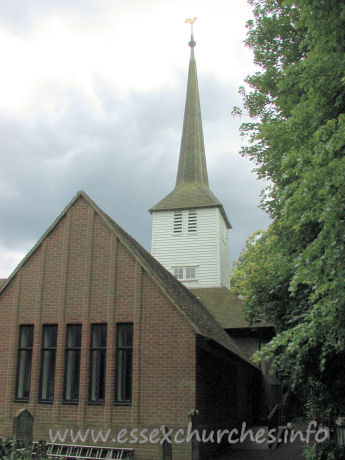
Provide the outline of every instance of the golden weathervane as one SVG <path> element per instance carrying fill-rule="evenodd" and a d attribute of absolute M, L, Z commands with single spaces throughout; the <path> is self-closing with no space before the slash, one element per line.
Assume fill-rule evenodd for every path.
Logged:
<path fill-rule="evenodd" d="M 185 20 L 185 23 L 189 23 L 191 26 L 191 34 L 193 37 L 193 25 L 195 22 L 197 18 L 197 17 L 192 18 L 194 19 L 189 18 Z"/>

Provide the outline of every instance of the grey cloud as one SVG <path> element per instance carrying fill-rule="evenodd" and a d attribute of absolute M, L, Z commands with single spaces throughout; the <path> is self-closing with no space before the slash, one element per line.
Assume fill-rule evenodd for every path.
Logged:
<path fill-rule="evenodd" d="M 94 89 L 103 110 L 101 114 L 93 110 L 83 93 L 72 87 L 64 87 L 55 82 L 42 89 L 39 97 L 65 101 L 58 117 L 44 115 L 44 108 L 38 108 L 34 117 L 0 118 L 0 137 L 5 141 L 2 145 L 2 170 L 0 178 L 2 188 L 0 237 L 7 249 L 30 248 L 79 189 L 83 189 L 110 215 L 142 244 L 150 250 L 151 228 L 151 217 L 147 210 L 173 189 L 176 174 L 184 108 L 185 86 L 185 76 L 181 75 L 178 86 L 145 93 L 133 93 L 125 100 L 118 98 L 110 82 L 99 79 L 95 81 Z M 222 200 L 233 227 L 230 236 L 231 258 L 237 258 L 246 238 L 254 231 L 267 226 L 268 220 L 264 213 L 257 208 L 258 194 L 261 186 L 250 172 L 251 166 L 237 154 L 233 146 L 228 145 L 220 158 L 222 163 L 209 162 L 209 172 L 212 191 Z M 214 155 L 212 142 L 227 129 L 233 130 L 233 122 L 229 115 L 227 125 L 216 123 L 230 113 L 232 104 L 236 102 L 236 96 L 232 96 L 232 89 L 208 77 L 200 80 L 204 127 L 211 144 L 206 146 L 207 155 Z M 234 144 L 238 144 L 238 133 L 234 129 Z"/>

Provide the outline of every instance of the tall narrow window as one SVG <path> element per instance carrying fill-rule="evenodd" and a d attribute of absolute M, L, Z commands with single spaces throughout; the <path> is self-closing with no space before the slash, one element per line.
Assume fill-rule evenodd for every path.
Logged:
<path fill-rule="evenodd" d="M 90 363 L 90 375 L 89 398 L 90 402 L 100 403 L 104 402 L 105 392 L 105 381 L 106 359 L 107 326 L 106 324 L 92 324 L 91 329 L 91 340 Z"/>
<path fill-rule="evenodd" d="M 188 232 L 196 232 L 197 230 L 197 212 L 195 211 L 188 211 Z"/>
<path fill-rule="evenodd" d="M 174 214 L 174 224 L 173 229 L 174 233 L 181 233 L 182 231 L 182 223 L 183 225 L 182 216 L 183 218 L 182 213 L 181 211 L 175 211 Z"/>
<path fill-rule="evenodd" d="M 130 403 L 132 399 L 132 373 L 133 351 L 133 324 L 128 323 L 126 324 L 117 324 L 116 341 L 116 375 L 115 402 L 120 403 Z"/>
<path fill-rule="evenodd" d="M 18 359 L 17 370 L 16 392 L 15 396 L 17 400 L 29 400 L 30 390 L 31 371 L 32 361 L 33 338 L 34 326 L 32 325 L 21 325 L 19 335 Z"/>
<path fill-rule="evenodd" d="M 81 336 L 82 328 L 80 324 L 71 324 L 67 326 L 66 348 L 65 361 L 64 393 L 64 401 L 69 402 L 78 402 L 79 396 L 79 385 L 80 365 L 81 343 Z"/>
<path fill-rule="evenodd" d="M 43 325 L 43 342 L 41 358 L 41 365 L 40 388 L 40 401 L 53 401 L 54 397 L 55 364 L 56 360 L 57 331 L 57 325 Z"/>

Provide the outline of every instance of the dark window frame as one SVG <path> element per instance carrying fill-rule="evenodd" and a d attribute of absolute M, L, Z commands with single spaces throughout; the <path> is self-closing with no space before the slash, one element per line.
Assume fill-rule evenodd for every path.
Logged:
<path fill-rule="evenodd" d="M 17 357 L 16 383 L 15 388 L 15 401 L 25 402 L 30 400 L 31 375 L 32 367 L 33 350 L 34 334 L 34 324 L 22 324 L 19 328 L 18 352 Z M 22 352 L 29 352 L 30 357 L 29 358 L 30 363 L 29 368 L 29 376 L 28 393 L 28 397 L 20 397 L 18 394 L 19 390 L 20 376 L 20 371 L 22 360 Z M 32 341 L 31 342 L 31 346 L 21 346 L 22 338 L 22 332 L 24 328 L 29 328 L 32 330 L 31 337 Z M 25 375 L 26 379 L 28 377 Z M 23 379 L 24 381 L 24 376 Z"/>
<path fill-rule="evenodd" d="M 78 404 L 79 400 L 80 384 L 80 374 L 81 352 L 82 330 L 82 324 L 78 323 L 71 323 L 67 324 L 66 331 L 66 335 L 65 358 L 64 376 L 63 391 L 63 403 L 70 404 Z M 69 358 L 71 354 L 70 352 L 76 352 L 78 355 L 78 361 L 77 392 L 76 390 L 77 395 L 75 398 L 67 399 L 67 386 L 69 375 L 68 377 L 68 372 Z M 80 342 L 79 346 L 68 346 L 69 335 L 69 331 L 77 327 L 80 329 L 79 338 L 80 336 Z"/>
<path fill-rule="evenodd" d="M 106 377 L 106 369 L 107 335 L 108 334 L 107 327 L 107 323 L 92 323 L 91 326 L 90 347 L 89 372 L 89 387 L 88 404 L 93 405 L 103 405 L 105 401 Z M 104 353 L 104 360 L 103 383 L 103 398 L 93 399 L 92 400 L 93 382 L 92 374 L 94 357 L 94 352 L 99 352 L 98 356 Z M 105 346 L 93 346 L 93 332 L 94 328 L 99 327 L 103 327 L 101 326 L 105 326 Z"/>
<path fill-rule="evenodd" d="M 55 380 L 56 374 L 56 357 L 57 353 L 58 331 L 58 324 L 44 324 L 42 330 L 42 338 L 41 357 L 40 372 L 39 395 L 39 402 L 44 403 L 53 403 L 54 401 Z M 54 355 L 53 377 L 52 394 L 51 398 L 42 398 L 43 386 L 43 380 L 44 362 L 44 357 L 46 352 L 53 353 Z M 49 328 L 56 328 L 55 346 L 48 347 L 44 345 L 45 335 L 45 331 Z"/>
<path fill-rule="evenodd" d="M 132 405 L 133 387 L 133 353 L 134 331 L 134 324 L 130 322 L 126 323 L 116 323 L 116 350 L 115 357 L 116 355 L 115 378 L 115 405 Z M 129 380 L 129 398 L 123 399 L 118 397 L 119 387 L 119 380 L 122 379 L 122 389 L 127 385 L 126 381 L 126 374 L 123 361 L 121 364 L 122 371 L 122 375 L 120 375 L 120 352 L 124 352 L 122 356 L 126 356 L 127 361 L 129 355 L 130 357 L 131 367 L 130 371 Z M 132 340 L 130 345 L 119 345 L 120 331 L 120 327 L 130 327 Z M 127 392 L 128 388 L 124 391 Z"/>

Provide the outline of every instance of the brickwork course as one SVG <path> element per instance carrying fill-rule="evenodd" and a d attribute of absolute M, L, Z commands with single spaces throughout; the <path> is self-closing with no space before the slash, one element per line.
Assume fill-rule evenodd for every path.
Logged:
<path fill-rule="evenodd" d="M 235 425 L 240 412 L 230 413 L 225 402 L 238 399 L 237 382 L 228 383 L 239 368 L 256 378 L 258 371 L 201 303 L 132 238 L 104 213 L 95 204 L 84 192 L 80 191 L 3 285 L 0 296 L 0 385 L 2 389 L 0 396 L 0 434 L 6 436 L 12 435 L 13 419 L 21 409 L 27 408 L 34 417 L 34 440 L 48 439 L 48 429 L 106 429 L 158 428 L 162 425 L 177 429 L 187 427 L 189 412 L 196 407 L 201 407 L 202 422 L 212 429 L 230 420 Z M 115 339 L 116 323 L 134 323 L 133 400 L 132 405 L 120 406 L 114 405 L 115 373 Z M 88 402 L 90 339 L 90 330 L 93 323 L 106 323 L 108 329 L 106 367 L 106 386 L 104 405 L 93 405 Z M 79 404 L 63 403 L 64 358 L 67 324 L 82 324 L 82 342 Z M 54 395 L 54 403 L 39 402 L 39 382 L 42 340 L 42 328 L 44 324 L 58 324 L 58 332 Z M 15 391 L 19 325 L 34 324 L 34 337 L 30 397 L 29 402 L 15 401 Z M 136 458 L 155 459 L 158 446 L 149 444 L 131 445 L 136 451 Z M 188 445 L 174 445 L 174 459 L 187 459 Z"/>

